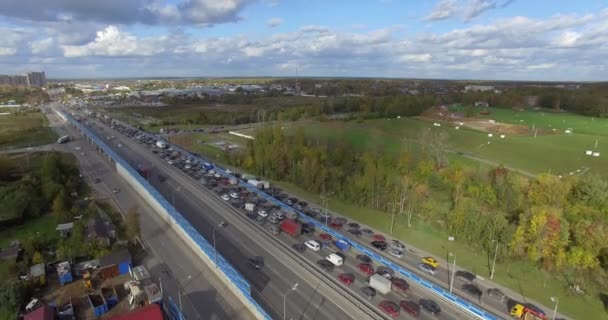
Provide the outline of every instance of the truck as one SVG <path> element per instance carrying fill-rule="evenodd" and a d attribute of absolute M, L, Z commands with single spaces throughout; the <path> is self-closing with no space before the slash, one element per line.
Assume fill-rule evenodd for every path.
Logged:
<path fill-rule="evenodd" d="M 158 303 L 162 302 L 162 293 L 158 287 L 155 283 L 151 283 L 144 285 L 141 284 L 137 281 L 129 281 L 125 283 L 125 288 L 128 292 L 127 300 L 131 306 L 141 306 L 149 304 Z"/>
<path fill-rule="evenodd" d="M 234 185 L 238 184 L 238 179 L 235 177 L 230 177 L 228 181 L 229 181 L 229 184 Z"/>
<path fill-rule="evenodd" d="M 163 149 L 167 148 L 167 143 L 161 140 L 160 140 L 156 142 L 156 146 L 161 149 Z"/>
<path fill-rule="evenodd" d="M 245 210 L 249 211 L 251 212 L 255 210 L 255 204 L 251 203 L 246 203 L 245 206 Z"/>
<path fill-rule="evenodd" d="M 547 316 L 537 311 L 522 304 L 518 303 L 511 308 L 510 313 L 511 315 L 524 320 L 547 320 Z"/>
<path fill-rule="evenodd" d="M 260 181 L 262 184 L 264 189 L 270 189 L 270 182 L 266 180 L 262 180 Z"/>
<path fill-rule="evenodd" d="M 301 224 L 293 220 L 289 219 L 286 219 L 281 222 L 280 226 L 281 230 L 290 235 L 293 237 L 298 237 L 302 232 L 302 228 Z"/>
<path fill-rule="evenodd" d="M 391 290 L 391 281 L 387 279 L 381 275 L 377 274 L 373 274 L 369 279 L 369 286 L 376 290 L 376 291 L 381 293 L 384 295 L 388 294 Z"/>
<path fill-rule="evenodd" d="M 65 143 L 70 141 L 70 136 L 68 135 L 66 135 L 61 137 L 57 140 L 58 145 L 59 144 Z"/>
<path fill-rule="evenodd" d="M 251 179 L 247 180 L 247 183 L 259 189 L 263 189 L 264 186 L 262 182 L 254 179 Z"/>

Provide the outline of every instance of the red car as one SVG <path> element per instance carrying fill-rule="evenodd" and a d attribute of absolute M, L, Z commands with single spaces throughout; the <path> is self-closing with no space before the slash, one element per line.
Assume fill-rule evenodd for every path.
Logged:
<path fill-rule="evenodd" d="M 328 241 L 332 240 L 332 239 L 331 235 L 330 235 L 326 233 L 321 233 L 320 235 L 319 233 L 319 238 L 324 241 Z"/>
<path fill-rule="evenodd" d="M 391 301 L 385 300 L 386 301 L 382 301 L 379 305 L 379 308 L 384 312 L 394 318 L 398 317 L 400 313 L 400 306 L 395 303 Z"/>
<path fill-rule="evenodd" d="M 370 276 L 374 274 L 374 269 L 371 264 L 366 263 L 362 263 L 357 266 L 357 267 L 359 270 L 368 276 Z"/>
<path fill-rule="evenodd" d="M 414 317 L 418 317 L 418 316 L 420 312 L 420 306 L 416 303 L 417 302 L 404 300 L 400 302 L 400 307 L 406 311 L 408 313 Z"/>
<path fill-rule="evenodd" d="M 392 278 L 391 280 L 392 286 L 391 286 L 393 290 L 403 293 L 404 293 L 409 289 L 409 285 L 404 279 L 398 278 Z"/>
<path fill-rule="evenodd" d="M 333 222 L 332 221 L 329 225 L 332 229 L 339 230 L 343 227 L 343 225 L 339 223 Z"/>
<path fill-rule="evenodd" d="M 355 278 L 353 274 L 347 273 L 343 273 L 338 276 L 339 280 L 344 284 L 348 286 L 352 284 L 353 283 Z"/>
<path fill-rule="evenodd" d="M 371 237 L 376 241 L 386 241 L 386 238 L 383 236 L 379 234 L 375 234 Z"/>

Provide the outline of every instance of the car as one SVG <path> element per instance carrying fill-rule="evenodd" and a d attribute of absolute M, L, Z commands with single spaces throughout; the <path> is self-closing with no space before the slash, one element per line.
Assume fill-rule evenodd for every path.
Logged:
<path fill-rule="evenodd" d="M 293 205 L 293 201 L 291 199 L 287 198 L 288 199 L 283 200 L 284 203 L 290 206 Z"/>
<path fill-rule="evenodd" d="M 389 249 L 389 254 L 397 258 L 402 258 L 403 256 L 403 254 L 401 250 L 395 249 L 391 249 L 390 251 Z"/>
<path fill-rule="evenodd" d="M 372 241 L 371 244 L 373 246 L 377 249 L 382 251 L 386 249 L 387 247 L 387 243 L 384 241 Z"/>
<path fill-rule="evenodd" d="M 341 217 L 335 217 L 332 222 L 342 225 L 346 224 L 347 222 L 347 220 L 345 218 Z"/>
<path fill-rule="evenodd" d="M 362 233 L 363 234 L 368 235 L 368 236 L 373 234 L 374 233 L 373 230 L 372 230 L 368 228 L 364 228 L 360 230 Z"/>
<path fill-rule="evenodd" d="M 427 264 L 423 263 L 419 263 L 418 265 L 417 263 L 418 268 L 425 272 L 429 274 L 434 275 L 436 274 L 436 269 L 433 267 Z"/>
<path fill-rule="evenodd" d="M 468 282 L 471 282 L 475 280 L 476 279 L 476 275 L 470 272 L 462 270 L 461 270 L 454 272 L 454 276 L 458 279 Z"/>
<path fill-rule="evenodd" d="M 378 274 L 389 280 L 391 280 L 394 275 L 394 271 L 390 268 L 385 266 L 379 266 L 376 270 L 376 274 Z"/>
<path fill-rule="evenodd" d="M 319 243 L 320 242 L 318 242 L 314 240 L 309 240 L 304 243 L 306 247 L 307 247 L 311 250 L 317 252 L 315 251 L 319 251 L 321 247 Z"/>
<path fill-rule="evenodd" d="M 327 272 L 329 272 L 333 271 L 334 265 L 334 264 L 329 261 L 325 259 L 322 259 L 317 261 L 317 265 L 318 265 L 324 270 Z"/>
<path fill-rule="evenodd" d="M 238 193 L 234 192 L 231 192 L 230 195 L 231 198 L 236 199 L 238 198 Z"/>
<path fill-rule="evenodd" d="M 348 286 L 352 284 L 354 282 L 355 278 L 353 274 L 347 273 L 343 273 L 338 276 L 339 281 L 343 283 L 344 285 Z"/>
<path fill-rule="evenodd" d="M 482 292 L 477 286 L 473 284 L 467 283 L 468 284 L 464 284 L 461 286 L 462 290 L 469 294 L 470 294 L 479 298 L 481 298 L 482 294 Z"/>
<path fill-rule="evenodd" d="M 365 296 L 370 300 L 372 300 L 376 295 L 376 291 L 374 288 L 367 286 L 363 287 L 362 286 L 361 290 L 364 296 Z"/>
<path fill-rule="evenodd" d="M 361 236 L 362 234 L 363 233 L 359 230 L 355 229 L 349 229 L 347 232 L 357 237 Z"/>
<path fill-rule="evenodd" d="M 343 225 L 335 222 L 330 222 L 329 225 L 329 227 L 336 230 L 340 230 L 341 229 Z"/>
<path fill-rule="evenodd" d="M 302 225 L 302 233 L 305 234 L 309 235 L 314 233 L 315 232 L 315 228 L 312 224 L 304 223 Z"/>
<path fill-rule="evenodd" d="M 255 256 L 257 257 L 250 258 L 248 261 L 249 266 L 258 270 L 262 269 L 264 266 L 264 261 L 263 257 L 259 256 Z"/>
<path fill-rule="evenodd" d="M 306 249 L 306 245 L 301 243 L 297 243 L 293 245 L 292 244 L 292 248 L 296 251 L 300 253 L 304 252 Z"/>
<path fill-rule="evenodd" d="M 277 235 L 282 231 L 275 225 L 272 224 L 268 226 L 267 229 L 270 233 L 274 235 Z"/>
<path fill-rule="evenodd" d="M 355 222 L 351 222 L 346 225 L 351 229 L 355 229 L 358 230 L 360 227 L 361 226 L 357 223 Z"/>
<path fill-rule="evenodd" d="M 94 178 L 94 183 L 97 184 L 101 182 L 101 179 L 99 178 Z"/>
<path fill-rule="evenodd" d="M 441 312 L 441 308 L 439 306 L 435 301 L 428 299 L 420 299 L 419 301 L 419 305 L 424 309 L 429 312 L 435 315 Z"/>
<path fill-rule="evenodd" d="M 507 297 L 500 289 L 496 288 L 489 288 L 491 289 L 487 289 L 486 294 L 491 297 L 500 301 L 503 302 Z"/>
<path fill-rule="evenodd" d="M 174 163 L 174 161 L 173 160 L 169 160 L 168 163 L 169 165 L 173 165 Z"/>
<path fill-rule="evenodd" d="M 321 233 L 320 235 L 319 233 L 319 238 L 324 241 L 328 241 L 332 240 L 332 236 L 326 233 Z"/>
<path fill-rule="evenodd" d="M 421 260 L 421 262 L 428 265 L 433 267 L 434 269 L 438 268 L 439 264 L 437 260 L 435 258 L 431 257 L 423 257 Z"/>
<path fill-rule="evenodd" d="M 258 215 L 264 218 L 266 218 L 268 215 L 266 211 L 262 209 L 258 210 Z M 238 195 L 237 196 L 238 198 Z"/>
<path fill-rule="evenodd" d="M 357 265 L 357 268 L 363 273 L 368 276 L 370 276 L 374 274 L 374 269 L 372 265 L 368 263 L 361 263 Z"/>
<path fill-rule="evenodd" d="M 192 168 L 189 164 L 188 164 L 183 167 L 187 170 L 188 170 Z"/>
<path fill-rule="evenodd" d="M 265 218 L 261 216 L 258 215 L 255 220 L 260 224 L 264 224 L 265 220 Z M 233 207 L 234 205 L 235 203 L 233 203 Z M 237 204 L 238 206 L 238 203 L 236 203 Z"/>
<path fill-rule="evenodd" d="M 400 293 L 405 293 L 409 288 L 409 283 L 405 280 L 401 278 L 396 278 L 396 277 L 391 279 L 391 284 L 392 282 L 391 288 L 395 291 L 402 292 Z"/>
<path fill-rule="evenodd" d="M 259 216 L 254 212 L 248 212 L 247 211 L 246 216 L 249 218 L 253 220 L 254 220 Z M 280 233 L 273 230 L 271 230 L 271 233 L 276 234 Z M 270 231 L 270 228 L 269 229 Z"/>
<path fill-rule="evenodd" d="M 409 314 L 414 317 L 418 317 L 420 313 L 420 305 L 413 301 L 409 300 L 402 300 L 399 304 L 402 310 L 403 309 L 404 310 Z"/>
<path fill-rule="evenodd" d="M 378 234 L 374 234 L 372 237 L 373 240 L 378 241 L 382 241 L 386 242 L 386 238 L 382 235 Z"/>
<path fill-rule="evenodd" d="M 221 197 L 221 199 L 223 199 L 225 201 L 231 200 L 230 199 L 229 195 L 225 194 L 224 193 Z"/>
<path fill-rule="evenodd" d="M 385 313 L 394 318 L 398 317 L 400 313 L 400 309 L 399 305 L 391 301 L 387 300 L 383 301 L 379 304 L 380 311 L 381 310 Z"/>
<path fill-rule="evenodd" d="M 317 213 L 318 215 L 321 211 L 321 209 L 317 207 L 313 207 L 312 206 L 311 211 Z"/>
<path fill-rule="evenodd" d="M 115 194 L 118 193 L 120 190 L 117 188 L 115 188 L 111 191 Z"/>
<path fill-rule="evenodd" d="M 396 249 L 400 251 L 404 251 L 406 248 L 404 244 L 397 240 L 393 240 L 390 245 L 390 246 L 392 249 Z"/>
<path fill-rule="evenodd" d="M 329 255 L 325 257 L 325 259 L 330 262 L 334 265 L 338 267 L 342 265 L 343 265 L 345 256 L 337 253 L 333 253 Z"/>
<path fill-rule="evenodd" d="M 277 217 L 273 215 L 273 216 L 268 217 L 267 220 L 273 224 L 276 224 L 280 222 L 280 221 Z"/>
<path fill-rule="evenodd" d="M 356 259 L 364 263 L 371 263 L 372 261 L 372 259 L 368 256 L 364 254 L 358 254 L 356 257 Z"/>
<path fill-rule="evenodd" d="M 221 175 L 219 173 L 215 173 L 214 176 L 216 178 L 221 178 Z"/>
<path fill-rule="evenodd" d="M 320 215 L 322 217 L 329 220 L 330 219 L 332 218 L 332 214 L 328 212 L 321 212 Z"/>

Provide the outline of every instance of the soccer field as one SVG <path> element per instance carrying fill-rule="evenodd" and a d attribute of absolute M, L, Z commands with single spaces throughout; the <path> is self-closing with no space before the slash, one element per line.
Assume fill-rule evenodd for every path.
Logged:
<path fill-rule="evenodd" d="M 308 135 L 330 138 L 343 138 L 361 151 L 381 151 L 396 155 L 405 147 L 415 152 L 421 142 L 417 140 L 422 130 L 446 131 L 449 135 L 448 148 L 454 151 L 535 174 L 550 173 L 561 175 L 595 173 L 608 177 L 608 153 L 604 154 L 605 145 L 608 141 L 608 120 L 568 114 L 545 113 L 534 111 L 527 111 L 516 113 L 510 110 L 494 109 L 488 118 L 501 122 L 524 125 L 533 125 L 537 128 L 556 129 L 555 134 L 537 135 L 507 136 L 502 140 L 497 134 L 490 138 L 487 133 L 465 128 L 455 129 L 453 125 L 444 123 L 441 127 L 434 126 L 432 122 L 410 118 L 369 120 L 361 122 L 352 121 L 308 122 L 294 125 L 302 126 Z M 599 157 L 587 156 L 584 151 L 590 150 L 601 153 Z M 572 134 L 564 133 L 567 128 L 572 128 Z"/>

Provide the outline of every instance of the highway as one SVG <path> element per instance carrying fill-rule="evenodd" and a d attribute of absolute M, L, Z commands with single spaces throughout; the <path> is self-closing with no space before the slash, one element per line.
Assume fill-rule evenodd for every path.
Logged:
<path fill-rule="evenodd" d="M 287 304 L 289 310 L 295 309 L 297 317 L 303 319 L 346 318 L 335 306 L 327 305 L 332 302 L 322 297 L 311 288 L 302 288 L 303 281 L 295 280 L 299 277 L 292 272 L 293 268 L 286 268 L 278 261 L 273 258 L 277 251 L 261 250 L 247 240 L 248 237 L 262 236 L 266 232 L 243 216 L 242 212 L 229 206 L 208 190 L 187 175 L 152 153 L 150 149 L 96 121 L 96 125 L 91 127 L 100 137 L 113 136 L 111 147 L 133 165 L 144 164 L 152 167 L 153 174 L 149 180 L 167 199 L 174 202 L 177 208 L 205 237 L 210 238 L 211 225 L 218 225 L 220 221 L 229 221 L 229 227 L 215 230 L 218 249 L 252 283 L 252 287 L 259 291 L 260 299 L 274 309 L 270 301 L 281 297 L 285 290 L 295 282 L 301 283 L 299 289 L 290 294 Z M 464 314 L 451 305 L 438 300 L 424 289 L 412 285 L 410 291 L 405 295 L 390 293 L 385 299 L 397 302 L 401 300 L 417 300 L 421 297 L 430 298 L 440 303 L 443 312 L 436 316 L 422 311 L 422 319 L 467 319 L 472 317 Z M 346 260 L 346 264 L 332 272 L 331 276 L 335 278 L 341 272 L 353 273 L 357 278 L 354 285 L 346 289 L 361 295 L 360 288 L 366 279 L 356 268 L 354 253 L 350 253 Z M 266 258 L 266 265 L 263 270 L 264 276 L 247 266 L 247 258 L 260 255 Z M 313 264 L 330 252 L 325 249 L 318 253 L 307 251 L 302 255 Z M 309 238 L 303 236 L 297 240 L 281 233 L 278 238 L 289 247 L 294 243 L 304 241 Z M 158 173 L 170 178 L 160 183 Z M 311 305 L 323 305 L 318 310 L 310 311 Z M 376 297 L 372 304 L 377 305 L 384 298 Z M 283 290 L 271 288 L 276 281 Z M 240 228 L 230 228 L 237 223 Z M 232 244 L 233 239 L 239 239 L 236 244 Z M 404 311 L 400 317 L 406 318 Z M 311 302 L 301 303 L 312 298 Z M 242 234 L 246 229 L 247 235 Z"/>
<path fill-rule="evenodd" d="M 188 249 L 172 228 L 167 227 L 165 222 L 160 219 L 157 214 L 117 172 L 106 156 L 94 150 L 92 145 L 80 136 L 76 129 L 61 120 L 53 113 L 47 113 L 47 117 L 51 123 L 53 129 L 59 135 L 69 135 L 75 140 L 66 144 L 46 146 L 27 151 L 55 150 L 72 153 L 78 159 L 81 173 L 94 191 L 94 197 L 110 200 L 123 214 L 136 205 L 140 214 L 140 223 L 142 234 L 142 240 L 148 252 L 140 263 L 144 264 L 154 278 L 162 287 L 165 297 L 170 296 L 177 303 L 181 303 L 184 314 L 188 319 L 230 319 L 249 320 L 254 319 L 253 315 L 245 308 L 220 279 L 216 277 L 201 261 L 195 252 Z M 94 177 L 101 178 L 101 183 L 93 183 Z M 115 194 L 111 191 L 117 187 L 120 191 Z"/>

